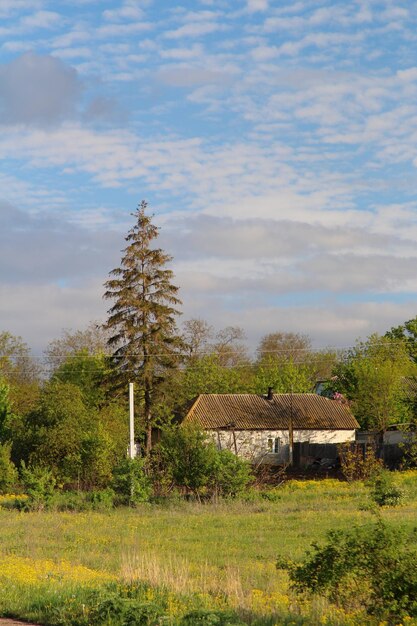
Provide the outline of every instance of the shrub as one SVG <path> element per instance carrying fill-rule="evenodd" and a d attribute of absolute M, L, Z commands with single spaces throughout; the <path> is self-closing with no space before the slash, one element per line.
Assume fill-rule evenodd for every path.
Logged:
<path fill-rule="evenodd" d="M 125 458 L 113 471 L 113 488 L 116 495 L 115 500 L 115 504 L 123 504 L 133 506 L 141 502 L 145 502 L 149 501 L 152 491 L 152 487 L 150 479 L 145 470 L 145 461 L 142 459 L 131 459 Z"/>
<path fill-rule="evenodd" d="M 239 620 L 234 612 L 203 610 L 201 609 L 190 612 L 183 617 L 180 622 L 181 626 L 245 626 L 245 623 Z"/>
<path fill-rule="evenodd" d="M 16 484 L 18 476 L 17 470 L 10 457 L 11 455 L 11 443 L 6 443 L 2 445 L 0 443 L 0 493 L 5 493 L 9 492 L 12 487 Z"/>
<path fill-rule="evenodd" d="M 279 560 L 276 567 L 289 570 L 292 588 L 298 592 L 310 592 L 324 595 L 337 604 L 347 609 L 364 607 L 370 615 L 376 615 L 379 619 L 400 620 L 406 617 L 417 617 L 417 548 L 415 544 L 415 537 L 392 527 L 380 520 L 375 524 L 359 527 L 346 531 L 331 531 L 327 536 L 327 542 L 321 546 L 315 543 L 300 563 Z"/>
<path fill-rule="evenodd" d="M 405 493 L 399 486 L 395 484 L 392 474 L 387 470 L 383 470 L 370 481 L 369 482 L 371 489 L 371 498 L 378 506 L 397 506 L 402 503 Z"/>
<path fill-rule="evenodd" d="M 235 497 L 243 493 L 251 479 L 251 473 L 249 464 L 228 450 L 218 451 L 215 457 L 214 468 L 214 487 L 218 495 L 229 497 Z"/>
<path fill-rule="evenodd" d="M 52 472 L 46 468 L 39 466 L 32 466 L 26 467 L 24 461 L 22 461 L 20 473 L 20 477 L 26 494 L 28 495 L 28 499 L 24 507 L 35 510 L 41 510 L 48 507 L 53 496 L 56 482 Z"/>
<path fill-rule="evenodd" d="M 242 493 L 251 479 L 250 467 L 248 463 L 238 457 L 228 450 L 218 451 L 214 443 L 209 439 L 205 433 L 193 425 L 173 428 L 164 433 L 159 449 L 159 457 L 161 469 L 177 487 L 193 493 L 199 500 L 201 496 L 210 497 L 216 495 L 228 497 L 233 497 Z"/>
<path fill-rule="evenodd" d="M 164 432 L 159 449 L 160 459 L 162 467 L 165 472 L 177 486 L 191 492 L 199 498 L 211 491 L 213 483 L 217 453 L 215 445 L 209 440 L 204 432 L 194 426 L 183 426 L 173 428 Z"/>
<path fill-rule="evenodd" d="M 399 447 L 402 453 L 403 457 L 402 461 L 402 465 L 404 469 L 414 468 L 417 467 L 417 437 L 415 431 L 409 431 L 405 433 L 405 439 L 403 442 L 399 443 Z"/>
<path fill-rule="evenodd" d="M 358 480 L 366 480 L 379 473 L 382 467 L 382 460 L 376 457 L 375 448 L 368 446 L 363 454 L 362 448 L 354 444 L 349 443 L 339 444 L 338 448 L 341 464 L 341 471 L 348 482 L 352 482 Z"/>
<path fill-rule="evenodd" d="M 97 490 L 92 491 L 87 494 L 87 501 L 90 505 L 93 510 L 97 510 L 102 511 L 112 509 L 114 505 L 115 499 L 115 493 L 112 489 L 108 488 L 107 489 Z"/>
<path fill-rule="evenodd" d="M 82 442 L 80 455 L 81 477 L 83 485 L 88 488 L 101 488 L 106 487 L 111 483 L 112 477 L 112 471 L 114 464 L 114 445 L 110 436 L 99 423 L 93 432 L 86 434 Z"/>

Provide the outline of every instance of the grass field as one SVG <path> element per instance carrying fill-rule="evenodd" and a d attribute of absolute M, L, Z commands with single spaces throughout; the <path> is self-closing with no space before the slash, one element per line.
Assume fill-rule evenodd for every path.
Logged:
<path fill-rule="evenodd" d="M 120 509 L 102 513 L 60 513 L 52 512 L 26 513 L 0 509 L 1 538 L 0 557 L 0 614 L 35 620 L 45 624 L 87 624 L 95 622 L 88 606 L 92 596 L 97 605 L 108 594 L 115 600 L 116 596 L 130 597 L 133 583 L 135 602 L 161 604 L 164 617 L 145 616 L 142 621 L 124 621 L 110 610 L 101 623 L 176 624 L 188 612 L 198 609 L 201 613 L 190 619 L 189 624 L 235 624 L 237 617 L 221 622 L 208 615 L 208 610 L 231 611 L 247 624 L 364 624 L 364 615 L 348 615 L 320 600 L 295 598 L 289 590 L 286 574 L 275 569 L 276 556 L 300 557 L 314 540 L 322 540 L 329 529 L 343 529 L 371 520 L 372 514 L 367 508 L 368 497 L 366 488 L 361 483 L 349 484 L 329 479 L 320 481 L 293 481 L 275 490 L 276 500 L 233 501 L 216 504 L 178 503 L 163 506 L 143 505 L 137 509 Z M 399 478 L 408 496 L 402 507 L 383 509 L 383 516 L 394 524 L 415 526 L 417 518 L 417 473 L 408 472 Z"/>

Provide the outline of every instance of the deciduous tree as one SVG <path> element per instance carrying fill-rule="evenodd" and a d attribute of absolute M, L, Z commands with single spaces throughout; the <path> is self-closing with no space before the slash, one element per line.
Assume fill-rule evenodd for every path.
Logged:
<path fill-rule="evenodd" d="M 365 342 L 359 342 L 353 349 L 348 351 L 344 360 L 334 369 L 335 376 L 331 382 L 332 390 L 342 392 L 350 401 L 354 413 L 362 427 L 384 431 L 389 425 L 410 421 L 410 407 L 404 382 L 406 377 L 412 374 L 415 368 L 409 357 L 405 344 L 401 342 L 393 342 L 388 338 L 373 334 Z"/>
<path fill-rule="evenodd" d="M 8 332 L 0 332 L 0 378 L 2 378 L 9 384 L 10 390 L 10 398 L 15 414 L 22 415 L 32 409 L 38 398 L 40 374 L 39 360 L 32 355 L 28 346 L 19 336 L 15 336 Z"/>
<path fill-rule="evenodd" d="M 64 329 L 60 337 L 51 341 L 45 351 L 45 359 L 51 373 L 60 368 L 64 363 L 68 363 L 71 359 L 75 360 L 78 354 L 92 356 L 103 355 L 108 352 L 107 343 L 108 339 L 108 335 L 101 325 L 96 322 L 91 322 L 84 330 L 78 330 Z"/>
<path fill-rule="evenodd" d="M 417 364 L 417 316 L 396 327 L 392 327 L 385 335 L 385 337 L 394 342 L 403 341 L 412 360 Z"/>
<path fill-rule="evenodd" d="M 309 337 L 303 334 L 290 332 L 275 332 L 266 335 L 262 338 L 257 349 L 257 355 L 258 361 L 262 361 L 263 359 L 272 357 L 278 359 L 290 359 L 296 362 L 302 362 L 311 349 L 311 341 Z"/>

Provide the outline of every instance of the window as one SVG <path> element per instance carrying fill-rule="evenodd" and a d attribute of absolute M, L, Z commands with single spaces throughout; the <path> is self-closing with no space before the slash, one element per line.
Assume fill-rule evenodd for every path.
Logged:
<path fill-rule="evenodd" d="M 277 454 L 280 452 L 281 442 L 280 438 L 269 438 L 268 441 L 268 452 L 270 453 Z"/>

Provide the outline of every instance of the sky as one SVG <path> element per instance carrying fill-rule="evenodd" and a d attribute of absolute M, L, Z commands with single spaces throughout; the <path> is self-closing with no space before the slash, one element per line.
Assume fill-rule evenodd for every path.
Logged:
<path fill-rule="evenodd" d="M 252 347 L 266 332 L 283 331 L 309 333 L 316 347 L 345 347 L 373 332 L 382 332 L 417 315 L 417 8 L 412 0 L 196 0 L 192 1 L 143 0 L 0 0 L 0 328 L 21 336 L 38 353 L 65 328 L 82 329 L 92 320 L 104 320 L 110 303 L 102 300 L 103 282 L 119 263 L 126 233 L 133 223 L 132 213 L 143 198 L 160 229 L 159 245 L 172 256 L 176 283 L 181 289 L 183 320 L 200 317 L 217 327 L 242 326 Z"/>

